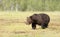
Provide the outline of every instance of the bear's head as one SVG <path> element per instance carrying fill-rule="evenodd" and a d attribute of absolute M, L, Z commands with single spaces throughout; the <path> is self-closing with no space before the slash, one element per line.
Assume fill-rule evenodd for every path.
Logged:
<path fill-rule="evenodd" d="M 26 25 L 27 23 L 28 25 L 32 23 L 32 21 L 31 17 L 27 17 L 26 21 Z"/>

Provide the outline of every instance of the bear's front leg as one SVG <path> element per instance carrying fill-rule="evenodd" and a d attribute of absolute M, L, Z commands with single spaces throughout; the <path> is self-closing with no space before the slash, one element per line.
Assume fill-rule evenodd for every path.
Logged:
<path fill-rule="evenodd" d="M 36 24 L 34 23 L 32 23 L 32 29 L 36 29 Z"/>

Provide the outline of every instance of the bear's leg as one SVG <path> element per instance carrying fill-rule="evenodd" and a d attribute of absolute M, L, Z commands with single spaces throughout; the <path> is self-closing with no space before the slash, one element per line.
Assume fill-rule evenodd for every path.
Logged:
<path fill-rule="evenodd" d="M 36 24 L 34 23 L 32 23 L 32 29 L 36 29 Z"/>
<path fill-rule="evenodd" d="M 48 24 L 45 24 L 45 27 L 48 28 Z"/>
<path fill-rule="evenodd" d="M 41 28 L 43 29 L 47 28 L 45 26 L 45 24 L 41 24 Z"/>

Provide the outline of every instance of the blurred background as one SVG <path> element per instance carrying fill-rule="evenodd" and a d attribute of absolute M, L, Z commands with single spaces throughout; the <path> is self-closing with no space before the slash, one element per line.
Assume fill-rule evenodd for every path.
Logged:
<path fill-rule="evenodd" d="M 0 0 L 0 11 L 60 11 L 60 0 Z"/>
<path fill-rule="evenodd" d="M 60 37 L 60 0 L 0 0 L 0 37 Z M 33 30 L 31 26 L 32 25 L 27 25 L 23 22 L 25 22 L 27 18 L 28 17 L 34 14 L 41 14 L 39 13 L 44 13 L 48 15 L 49 15 L 50 19 L 50 22 L 48 28 L 44 29 L 40 28 L 42 27 L 37 25 L 36 30 Z"/>

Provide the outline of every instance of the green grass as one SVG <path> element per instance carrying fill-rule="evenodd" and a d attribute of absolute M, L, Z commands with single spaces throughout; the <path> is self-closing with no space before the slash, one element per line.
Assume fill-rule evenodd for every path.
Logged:
<path fill-rule="evenodd" d="M 0 15 L 0 37 L 60 37 L 60 13 L 58 12 L 9 12 L 11 13 L 7 12 L 1 12 Z M 40 13 L 44 13 L 49 15 L 51 19 L 49 25 L 50 26 L 46 29 L 41 29 L 41 27 L 39 26 L 37 26 L 36 30 L 32 30 L 31 25 L 27 25 L 24 23 L 20 23 L 23 22 L 27 19 L 25 18 L 29 16 L 35 13 L 39 14 Z"/>

